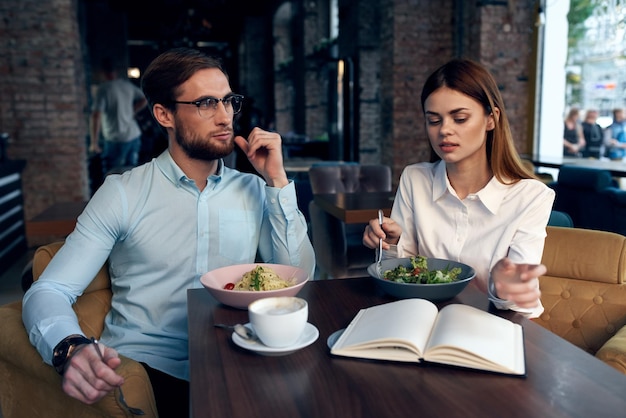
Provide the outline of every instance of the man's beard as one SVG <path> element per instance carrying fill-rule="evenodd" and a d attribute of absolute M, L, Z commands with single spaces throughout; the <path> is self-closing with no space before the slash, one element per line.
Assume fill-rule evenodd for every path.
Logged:
<path fill-rule="evenodd" d="M 196 136 L 191 137 L 184 132 L 176 129 L 175 136 L 177 142 L 187 155 L 189 158 L 206 161 L 211 161 L 226 157 L 234 151 L 234 140 L 232 139 L 226 143 L 218 143 L 223 146 L 216 145 L 207 140 L 205 140 Z"/>

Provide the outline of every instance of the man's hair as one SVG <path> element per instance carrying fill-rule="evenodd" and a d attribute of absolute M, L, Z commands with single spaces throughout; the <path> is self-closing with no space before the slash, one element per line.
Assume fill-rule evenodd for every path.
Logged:
<path fill-rule="evenodd" d="M 151 109 L 157 102 L 173 111 L 179 87 L 191 77 L 199 70 L 214 68 L 219 69 L 228 79 L 228 76 L 219 59 L 207 55 L 195 49 L 189 48 L 174 48 L 163 53 L 153 60 L 147 68 L 142 77 L 141 86 L 145 96 Z"/>

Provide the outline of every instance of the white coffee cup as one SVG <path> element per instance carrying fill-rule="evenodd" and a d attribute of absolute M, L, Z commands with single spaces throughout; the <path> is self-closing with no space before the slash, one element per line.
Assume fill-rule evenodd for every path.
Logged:
<path fill-rule="evenodd" d="M 290 346 L 296 343 L 302 334 L 306 325 L 308 318 L 308 304 L 306 300 L 296 297 L 272 297 L 255 300 L 248 307 L 248 312 L 250 324 L 262 343 L 268 347 L 277 348 L 281 348 Z"/>

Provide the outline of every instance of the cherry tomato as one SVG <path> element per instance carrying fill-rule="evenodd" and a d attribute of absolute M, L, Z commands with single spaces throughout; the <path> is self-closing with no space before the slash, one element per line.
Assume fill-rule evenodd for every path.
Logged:
<path fill-rule="evenodd" d="M 233 290 L 235 286 L 234 283 L 228 283 L 226 284 L 225 284 L 223 288 L 227 290 Z"/>

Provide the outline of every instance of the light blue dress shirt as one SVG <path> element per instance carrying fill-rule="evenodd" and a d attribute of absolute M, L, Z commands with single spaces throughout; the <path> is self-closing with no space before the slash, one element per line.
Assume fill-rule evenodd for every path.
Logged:
<path fill-rule="evenodd" d="M 82 334 L 71 306 L 108 258 L 113 294 L 112 307 L 105 320 L 105 326 L 101 341 L 126 356 L 182 379 L 189 379 L 187 314 L 187 289 L 202 287 L 199 279 L 206 271 L 232 264 L 254 263 L 257 253 L 265 262 L 299 266 L 314 275 L 315 255 L 307 233 L 307 224 L 297 205 L 295 189 L 293 182 L 281 189 L 267 186 L 261 177 L 227 168 L 220 160 L 218 174 L 209 176 L 207 186 L 201 192 L 173 161 L 167 150 L 157 158 L 124 174 L 108 176 L 79 217 L 76 228 L 67 238 L 64 245 L 24 297 L 23 319 L 31 341 L 46 363 L 50 363 L 54 346 L 69 334 Z"/>

